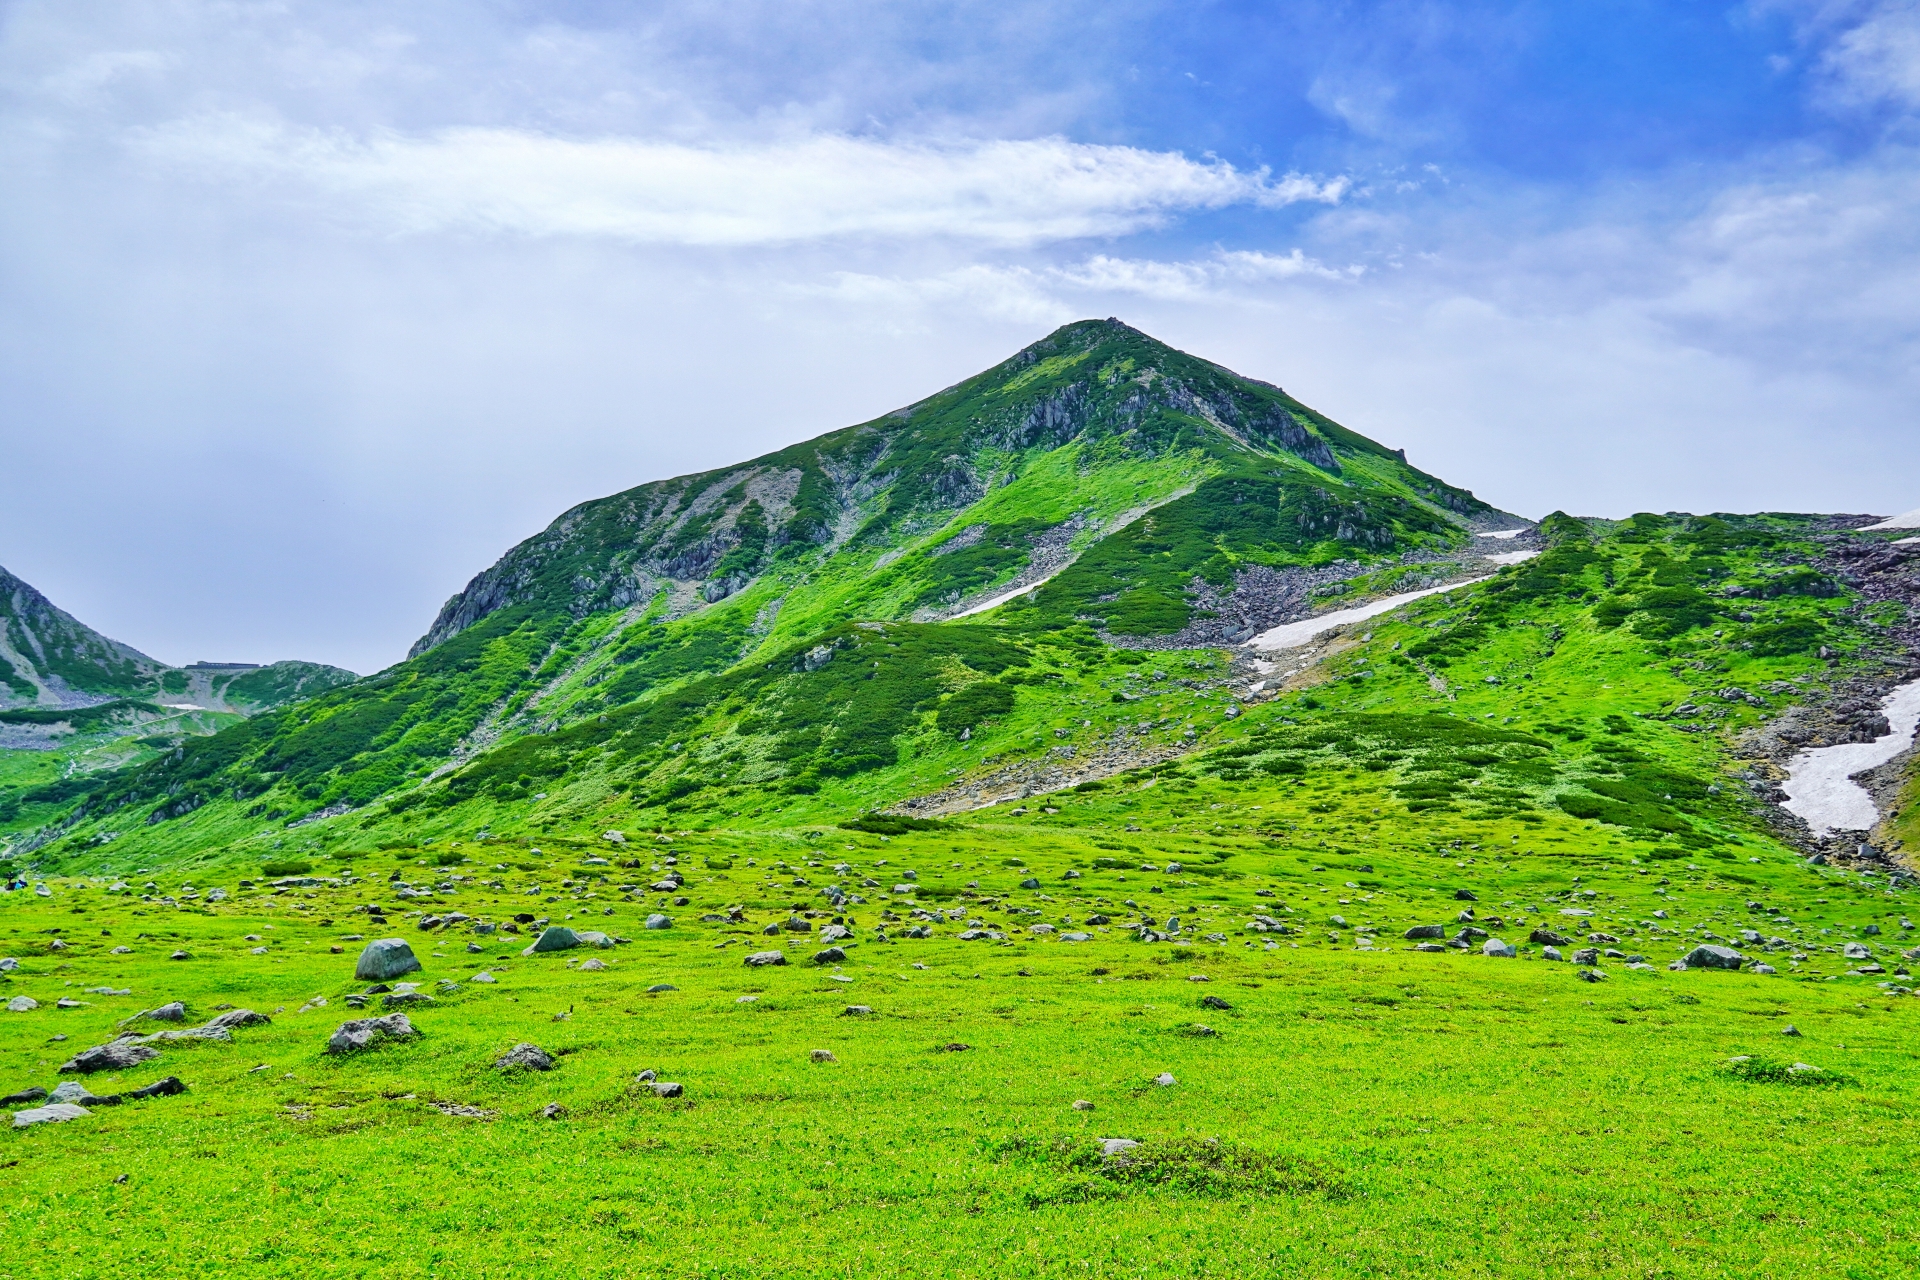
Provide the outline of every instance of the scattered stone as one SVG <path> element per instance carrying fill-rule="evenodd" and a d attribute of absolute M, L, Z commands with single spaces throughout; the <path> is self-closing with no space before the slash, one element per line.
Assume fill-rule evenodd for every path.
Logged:
<path fill-rule="evenodd" d="M 1593 946 L 1575 950 L 1572 955 L 1572 961 L 1577 965 L 1590 966 L 1597 965 L 1599 961 L 1599 950 Z"/>
<path fill-rule="evenodd" d="M 532 1043 L 522 1042 L 514 1046 L 493 1063 L 496 1068 L 550 1071 L 556 1066 L 554 1059 L 545 1051 Z"/>
<path fill-rule="evenodd" d="M 1538 945 L 1549 945 L 1557 947 L 1564 947 L 1570 945 L 1570 938 L 1543 928 L 1535 928 L 1529 935 L 1529 942 Z"/>
<path fill-rule="evenodd" d="M 1497 938 L 1489 937 L 1482 945 L 1482 954 L 1489 957 L 1514 958 L 1517 954 L 1517 949 L 1511 944 Z"/>
<path fill-rule="evenodd" d="M 1576 975 L 1580 980 L 1592 983 L 1602 981 L 1604 976 L 1599 970 L 1591 968 L 1580 968 Z"/>
<path fill-rule="evenodd" d="M 1710 968 L 1715 969 L 1738 970 L 1747 960 L 1741 953 L 1730 948 L 1715 945 L 1703 944 L 1696 947 L 1671 967 L 1678 969 Z"/>
<path fill-rule="evenodd" d="M 544 929 L 535 941 L 522 950 L 521 954 L 525 956 L 571 949 L 582 945 L 582 938 L 572 929 L 563 925 L 550 925 Z"/>
<path fill-rule="evenodd" d="M 1406 930 L 1402 937 L 1407 940 L 1438 939 L 1444 938 L 1447 932 L 1444 925 L 1417 925 Z"/>
<path fill-rule="evenodd" d="M 838 1059 L 831 1051 L 823 1049 L 815 1049 L 810 1052 L 810 1062 L 818 1064 L 837 1063 Z"/>
<path fill-rule="evenodd" d="M 187 960 L 191 958 L 188 952 L 181 950 L 175 950 L 169 957 L 170 960 L 179 961 Z"/>
<path fill-rule="evenodd" d="M 1137 1147 L 1141 1144 L 1137 1141 L 1125 1138 L 1101 1138 L 1100 1142 L 1103 1156 L 1110 1158 Z"/>
<path fill-rule="evenodd" d="M 10 972 L 17 971 L 18 967 L 18 960 L 14 957 L 0 957 L 0 972 Z M 115 948 L 116 951 L 127 950 L 131 949 Z"/>
<path fill-rule="evenodd" d="M 403 1007 L 413 1005 L 435 1003 L 435 997 L 426 993 L 417 991 L 398 991 L 382 996 L 382 1007 Z"/>
<path fill-rule="evenodd" d="M 651 1083 L 650 1088 L 655 1095 L 662 1098 L 671 1098 L 683 1096 L 683 1087 L 679 1082 L 656 1081 Z"/>
<path fill-rule="evenodd" d="M 852 1016 L 857 1017 L 870 1015 L 874 1012 L 870 1006 L 860 1005 L 851 1005 L 844 1008 L 841 1017 Z"/>
<path fill-rule="evenodd" d="M 1477 901 L 1477 895 L 1472 891 L 1464 888 L 1456 890 L 1453 896 L 1455 900 L 1468 901 Z"/>
<path fill-rule="evenodd" d="M 354 1020 L 342 1024 L 330 1037 L 327 1052 L 334 1054 L 343 1054 L 368 1048 L 387 1040 L 403 1040 L 417 1037 L 421 1034 L 413 1027 L 405 1013 L 397 1013 L 375 1018 Z"/>
<path fill-rule="evenodd" d="M 559 1103 L 548 1103 L 541 1111 L 542 1117 L 549 1120 L 558 1119 L 566 1115 L 566 1108 Z"/>
<path fill-rule="evenodd" d="M 415 956 L 406 940 L 401 938 L 386 938 L 369 942 L 357 960 L 354 977 L 358 981 L 383 982 L 422 969 L 421 964 Z"/>
<path fill-rule="evenodd" d="M 183 1002 L 174 1001 L 151 1010 L 142 1011 L 125 1020 L 122 1025 L 128 1022 L 146 1020 L 179 1023 L 185 1020 L 186 1010 Z"/>
<path fill-rule="evenodd" d="M 846 961 L 847 955 L 843 948 L 833 945 L 814 954 L 812 962 L 818 965 L 839 964 Z"/>
<path fill-rule="evenodd" d="M 33 1086 L 26 1089 L 0 1098 L 0 1106 L 11 1106 L 41 1101 L 48 1098 L 48 1091 L 44 1088 L 37 1086 Z"/>
<path fill-rule="evenodd" d="M 1557 962 L 1563 961 L 1565 957 L 1558 947 L 1551 945 L 1545 945 L 1542 949 L 1542 957 L 1547 960 Z"/>
<path fill-rule="evenodd" d="M 55 1103 L 43 1107 L 18 1111 L 13 1114 L 13 1128 L 20 1129 L 46 1123 L 58 1123 L 86 1117 L 92 1113 L 77 1105 L 64 1103 Z"/>
<path fill-rule="evenodd" d="M 580 944 L 600 949 L 610 949 L 616 945 L 616 939 L 603 932 L 597 931 L 579 931 L 576 935 Z"/>
<path fill-rule="evenodd" d="M 1872 958 L 1872 952 L 1863 944 L 1849 941 L 1842 947 L 1842 953 L 1845 958 L 1852 960 L 1866 960 Z"/>
<path fill-rule="evenodd" d="M 132 954 L 132 948 L 125 945 L 120 945 L 111 949 L 109 954 L 119 955 Z"/>
<path fill-rule="evenodd" d="M 1071 1105 L 1073 1110 L 1080 1111 L 1090 1111 L 1094 1109 L 1094 1103 L 1088 1100 L 1083 1099 L 1074 1101 Z"/>
<path fill-rule="evenodd" d="M 1161 1087 L 1167 1087 L 1175 1085 L 1177 1082 L 1174 1076 L 1170 1073 L 1163 1072 L 1154 1078 L 1152 1083 Z"/>
<path fill-rule="evenodd" d="M 673 992 L 678 990 L 677 986 L 669 983 L 660 983 L 651 985 L 647 989 L 647 994 L 657 994 Z"/>
<path fill-rule="evenodd" d="M 1783 1036 L 1794 1037 L 1800 1037 L 1802 1034 L 1795 1025 L 1789 1024 L 1780 1030 Z"/>
<path fill-rule="evenodd" d="M 786 956 L 781 951 L 765 951 L 749 954 L 744 957 L 743 963 L 749 967 L 784 966 L 787 962 Z"/>
<path fill-rule="evenodd" d="M 644 923 L 644 928 L 650 930 L 664 930 L 672 928 L 672 919 L 664 914 L 654 913 L 647 916 Z"/>
<path fill-rule="evenodd" d="M 951 1042 L 939 1047 L 939 1052 L 962 1052 L 969 1051 L 971 1046 L 961 1042 Z"/>
<path fill-rule="evenodd" d="M 62 1073 L 92 1074 L 97 1072 L 128 1070 L 139 1063 L 159 1057 L 159 1051 L 145 1044 L 136 1043 L 130 1040 L 116 1040 L 111 1042 L 82 1051 L 60 1068 Z"/>
<path fill-rule="evenodd" d="M 53 1103 L 65 1103 L 82 1106 L 101 1105 L 106 1101 L 92 1094 L 86 1086 L 78 1081 L 63 1081 L 56 1086 L 47 1099 Z M 109 1101 L 105 1105 L 113 1105 Z"/>
<path fill-rule="evenodd" d="M 498 981 L 489 971 L 482 971 L 475 974 L 468 980 L 475 983 L 488 984 L 493 984 Z"/>
<path fill-rule="evenodd" d="M 586 972 L 591 971 L 605 971 L 610 967 L 603 961 L 595 956 L 581 963 L 578 967 L 578 971 Z"/>
<path fill-rule="evenodd" d="M 1225 1011 L 1231 1009 L 1232 1005 L 1221 997 L 1213 995 L 1202 996 L 1198 1005 L 1203 1008 Z"/>
<path fill-rule="evenodd" d="M 757 1001 L 759 996 L 750 994 L 741 996 L 736 999 L 737 1004 L 753 1003 Z"/>
<path fill-rule="evenodd" d="M 234 1009 L 228 1012 L 221 1013 L 204 1024 L 204 1029 L 226 1029 L 269 1024 L 271 1020 L 268 1016 L 248 1009 Z"/>
<path fill-rule="evenodd" d="M 8 1010 L 14 1012 L 22 1012 L 33 1011 L 39 1007 L 38 1002 L 30 997 L 22 995 L 11 998 L 7 1005 Z"/>

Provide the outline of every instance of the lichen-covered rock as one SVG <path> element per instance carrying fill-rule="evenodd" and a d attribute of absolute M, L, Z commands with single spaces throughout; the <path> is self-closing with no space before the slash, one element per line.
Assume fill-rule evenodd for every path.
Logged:
<path fill-rule="evenodd" d="M 104 1071 L 126 1070 L 143 1062 L 159 1057 L 159 1051 L 149 1046 L 130 1039 L 121 1039 L 81 1051 L 60 1068 L 61 1072 L 88 1074 Z"/>

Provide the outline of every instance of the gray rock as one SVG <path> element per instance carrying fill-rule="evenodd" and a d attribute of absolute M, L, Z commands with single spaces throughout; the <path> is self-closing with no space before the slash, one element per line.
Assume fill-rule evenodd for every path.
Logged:
<path fill-rule="evenodd" d="M 1580 980 L 1592 983 L 1602 981 L 1604 976 L 1599 970 L 1588 968 L 1577 969 L 1577 976 Z"/>
<path fill-rule="evenodd" d="M 382 998 L 383 1007 L 393 1008 L 435 1003 L 435 997 L 424 992 L 414 991 L 386 993 Z"/>
<path fill-rule="evenodd" d="M 819 940 L 823 943 L 831 943 L 851 938 L 853 932 L 845 926 L 830 924 L 819 930 Z"/>
<path fill-rule="evenodd" d="M 562 1118 L 566 1115 L 566 1108 L 559 1103 L 555 1102 L 548 1104 L 542 1108 L 541 1113 L 542 1117 L 551 1120 Z"/>
<path fill-rule="evenodd" d="M 809 1060 L 817 1064 L 824 1064 L 837 1063 L 838 1059 L 830 1050 L 820 1049 L 810 1051 Z"/>
<path fill-rule="evenodd" d="M 1565 957 L 1558 947 L 1551 945 L 1547 945 L 1542 947 L 1542 957 L 1547 960 L 1557 962 L 1563 961 Z"/>
<path fill-rule="evenodd" d="M 1703 968 L 1737 970 L 1745 963 L 1746 958 L 1739 952 L 1727 947 L 1703 944 L 1694 948 L 1677 963 L 1687 969 Z"/>
<path fill-rule="evenodd" d="M 183 950 L 176 950 L 169 957 L 170 960 L 179 961 L 189 960 L 191 957 L 189 953 Z"/>
<path fill-rule="evenodd" d="M 1430 953 L 1445 952 L 1451 948 L 1443 944 L 1431 942 L 1423 942 L 1415 945 L 1413 949 L 1417 952 L 1426 952 Z M 1270 947 L 1279 945 L 1276 943 L 1269 943 Z"/>
<path fill-rule="evenodd" d="M 523 956 L 561 951 L 575 948 L 582 945 L 582 938 L 572 929 L 563 925 L 550 925 L 541 932 L 537 939 L 521 951 Z"/>
<path fill-rule="evenodd" d="M 862 1005 L 849 1005 L 844 1008 L 841 1017 L 858 1017 L 871 1015 L 873 1011 L 870 1006 Z"/>
<path fill-rule="evenodd" d="M 1492 957 L 1514 958 L 1517 954 L 1516 947 L 1500 939 L 1490 937 L 1482 944 L 1482 951 L 1484 955 Z"/>
<path fill-rule="evenodd" d="M 681 1097 L 684 1091 L 682 1084 L 677 1082 L 655 1081 L 650 1084 L 651 1091 L 657 1096 L 663 1098 Z"/>
<path fill-rule="evenodd" d="M 248 1009 L 235 1009 L 220 1014 L 210 1020 L 204 1025 L 209 1028 L 221 1028 L 226 1029 L 269 1024 L 271 1020 L 268 1016 Z"/>
<path fill-rule="evenodd" d="M 1751 972 L 1763 975 L 1775 975 L 1778 971 L 1772 966 L 1763 962 L 1757 962 L 1751 967 Z"/>
<path fill-rule="evenodd" d="M 1881 928 L 1875 923 L 1870 923 L 1862 928 L 1863 935 L 1870 936 L 1877 936 L 1881 934 Z"/>
<path fill-rule="evenodd" d="M 116 1071 L 129 1069 L 141 1062 L 159 1057 L 159 1051 L 145 1044 L 140 1044 L 128 1039 L 122 1039 L 84 1050 L 60 1068 L 63 1073 L 91 1074 L 102 1071 Z"/>
<path fill-rule="evenodd" d="M 423 968 L 406 940 L 401 938 L 386 938 L 369 942 L 357 960 L 354 976 L 356 980 L 376 982 L 386 981 Z"/>
<path fill-rule="evenodd" d="M 608 934 L 598 931 L 579 931 L 576 935 L 580 945 L 590 946 L 599 949 L 612 949 L 616 944 L 616 940 Z"/>
<path fill-rule="evenodd" d="M 610 967 L 597 957 L 590 957 L 578 966 L 578 971 L 585 972 L 596 972 L 605 971 Z"/>
<path fill-rule="evenodd" d="M 1453 896 L 1455 900 L 1470 901 L 1477 901 L 1477 896 L 1473 891 L 1466 889 L 1457 889 Z"/>
<path fill-rule="evenodd" d="M 1417 925 L 1406 930 L 1402 937 L 1407 940 L 1440 939 L 1446 937 L 1446 928 L 1442 925 Z"/>
<path fill-rule="evenodd" d="M 1070 931 L 1059 935 L 1061 942 L 1080 943 L 1090 941 L 1093 936 L 1083 931 Z M 931 935 L 929 930 L 927 936 Z"/>
<path fill-rule="evenodd" d="M 1842 947 L 1842 953 L 1845 958 L 1852 960 L 1864 960 L 1872 958 L 1872 952 L 1863 944 L 1849 941 Z"/>
<path fill-rule="evenodd" d="M 18 1105 L 42 1101 L 48 1098 L 48 1091 L 44 1088 L 37 1086 L 33 1086 L 26 1089 L 0 1098 L 0 1107 Z"/>
<path fill-rule="evenodd" d="M 839 964 L 845 962 L 847 958 L 846 952 L 839 946 L 830 946 L 816 953 L 813 957 L 813 962 L 817 965 Z"/>
<path fill-rule="evenodd" d="M 151 1010 L 141 1011 L 125 1021 L 148 1020 L 170 1022 L 185 1022 L 186 1010 L 183 1002 L 175 1001 Z"/>
<path fill-rule="evenodd" d="M 1170 1073 L 1163 1072 L 1154 1078 L 1152 1083 L 1161 1087 L 1167 1087 L 1175 1085 L 1177 1082 L 1174 1076 Z"/>
<path fill-rule="evenodd" d="M 17 1129 L 27 1128 L 38 1124 L 63 1122 L 90 1116 L 90 1112 L 75 1104 L 57 1103 L 42 1107 L 18 1111 L 13 1114 L 13 1127 Z"/>
<path fill-rule="evenodd" d="M 552 1056 L 534 1044 L 523 1042 L 514 1046 L 493 1063 L 496 1068 L 541 1071 L 551 1071 L 556 1065 Z"/>
<path fill-rule="evenodd" d="M 24 1012 L 36 1010 L 39 1006 L 37 1001 L 28 996 L 20 995 L 10 999 L 7 1004 L 7 1009 L 12 1012 Z"/>
<path fill-rule="evenodd" d="M 1095 1104 L 1089 1100 L 1080 1099 L 1082 1100 L 1076 1100 L 1071 1104 L 1073 1109 L 1077 1111 L 1090 1111 L 1095 1109 Z"/>
<path fill-rule="evenodd" d="M 1599 950 L 1594 947 L 1587 947 L 1575 950 L 1571 958 L 1574 964 L 1586 966 L 1598 965 L 1599 960 Z"/>
<path fill-rule="evenodd" d="M 1027 877 L 1020 882 L 1020 887 L 1024 889 L 1036 890 L 1041 888 L 1041 883 L 1036 877 Z"/>
<path fill-rule="evenodd" d="M 1343 916 L 1336 914 L 1329 917 L 1329 923 L 1335 927 L 1344 929 L 1348 927 L 1348 923 Z"/>
<path fill-rule="evenodd" d="M 1795 1025 L 1790 1024 L 1782 1028 L 1781 1035 L 1791 1037 L 1800 1037 L 1802 1034 Z"/>
<path fill-rule="evenodd" d="M 784 966 L 787 962 L 786 956 L 781 951 L 765 951 L 747 954 L 742 962 L 749 967 Z"/>
<path fill-rule="evenodd" d="M 1543 928 L 1535 928 L 1529 935 L 1529 942 L 1538 945 L 1548 945 L 1558 947 L 1564 947 L 1570 945 L 1570 938 Z"/>
<path fill-rule="evenodd" d="M 1232 1009 L 1231 1004 L 1219 996 L 1209 995 L 1202 997 L 1199 1001 L 1199 1007 L 1224 1011 Z"/>
<path fill-rule="evenodd" d="M 678 990 L 677 986 L 667 983 L 652 984 L 647 989 L 647 994 L 657 994 L 673 992 Z"/>
<path fill-rule="evenodd" d="M 365 1049 L 388 1040 L 403 1040 L 420 1036 L 404 1012 L 379 1017 L 345 1022 L 333 1033 L 328 1042 L 327 1053 L 343 1054 Z"/>
<path fill-rule="evenodd" d="M 0 972 L 13 972 L 18 970 L 19 963 L 16 957 L 0 957 Z M 116 953 L 130 951 L 130 948 L 114 948 Z"/>
<path fill-rule="evenodd" d="M 650 930 L 665 930 L 672 928 L 672 919 L 667 914 L 653 913 L 647 916 L 644 923 L 644 928 Z"/>
<path fill-rule="evenodd" d="M 498 981 L 489 971 L 482 971 L 474 975 L 469 981 L 484 984 L 493 984 Z"/>
<path fill-rule="evenodd" d="M 1141 1144 L 1136 1140 L 1121 1138 L 1101 1138 L 1100 1142 L 1103 1156 L 1110 1158 L 1135 1148 Z M 1075 1103 L 1076 1109 L 1081 1104 Z"/>
<path fill-rule="evenodd" d="M 63 1081 L 56 1086 L 48 1098 L 51 1103 L 84 1106 L 101 1104 L 102 1100 L 94 1095 L 85 1085 L 78 1081 Z"/>

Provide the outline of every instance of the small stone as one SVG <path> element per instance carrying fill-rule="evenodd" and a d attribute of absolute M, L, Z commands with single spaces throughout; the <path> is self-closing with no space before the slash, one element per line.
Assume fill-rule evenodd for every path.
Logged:
<path fill-rule="evenodd" d="M 1446 934 L 1445 926 L 1439 925 L 1417 925 L 1406 930 L 1402 937 L 1407 940 L 1438 939 L 1444 938 Z"/>
<path fill-rule="evenodd" d="M 132 953 L 132 948 L 125 945 L 120 945 L 111 949 L 109 954 L 122 955 Z"/>
<path fill-rule="evenodd" d="M 541 1071 L 551 1071 L 556 1065 L 553 1057 L 536 1045 L 521 1041 L 492 1063 L 496 1068 Z"/>
<path fill-rule="evenodd" d="M 143 1011 L 126 1020 L 130 1022 L 137 1020 L 148 1020 L 179 1023 L 185 1020 L 186 1010 L 183 1002 L 174 1001 L 151 1010 Z"/>
<path fill-rule="evenodd" d="M 1490 957 L 1511 958 L 1517 956 L 1517 949 L 1511 944 L 1507 943 L 1500 939 L 1490 937 L 1483 943 L 1481 948 L 1483 955 Z"/>
<path fill-rule="evenodd" d="M 26 1089 L 0 1098 L 0 1106 L 12 1106 L 42 1101 L 48 1098 L 48 1092 L 44 1087 L 33 1086 Z"/>
<path fill-rule="evenodd" d="M 651 985 L 647 989 L 647 994 L 658 994 L 674 992 L 678 990 L 677 986 L 669 983 L 660 983 Z"/>
<path fill-rule="evenodd" d="M 672 918 L 664 914 L 654 913 L 647 916 L 644 923 L 644 928 L 650 930 L 666 930 L 672 928 Z"/>
<path fill-rule="evenodd" d="M 401 938 L 387 938 L 369 942 L 357 960 L 354 976 L 357 981 L 384 982 L 421 969 L 421 964 L 415 956 L 406 940 Z"/>
<path fill-rule="evenodd" d="M 435 997 L 424 992 L 414 991 L 398 991 L 382 996 L 382 1007 L 401 1007 L 413 1005 L 435 1003 Z"/>
<path fill-rule="evenodd" d="M 1703 968 L 1737 970 L 1745 963 L 1745 957 L 1734 949 L 1713 945 L 1699 945 L 1689 952 L 1676 964 L 1686 969 Z"/>
<path fill-rule="evenodd" d="M 1090 1111 L 1094 1109 L 1094 1103 L 1088 1100 L 1083 1099 L 1074 1101 L 1071 1105 L 1073 1110 L 1080 1111 Z"/>
<path fill-rule="evenodd" d="M 1141 1144 L 1136 1140 L 1124 1138 L 1101 1138 L 1100 1142 L 1103 1156 L 1110 1158 L 1137 1147 Z"/>
<path fill-rule="evenodd" d="M 583 962 L 578 966 L 578 970 L 583 972 L 592 971 L 605 971 L 610 967 L 603 961 L 596 957 L 592 957 Z"/>
<path fill-rule="evenodd" d="M 469 980 L 471 982 L 485 984 L 493 984 L 498 981 L 489 971 L 481 971 L 472 976 Z"/>
<path fill-rule="evenodd" d="M 645 1069 L 636 1074 L 635 1079 L 637 1083 L 646 1083 L 651 1082 L 657 1079 L 657 1072 L 651 1069 Z"/>
<path fill-rule="evenodd" d="M 1601 981 L 1604 975 L 1594 968 L 1580 968 L 1576 975 L 1580 980 L 1592 983 Z"/>
<path fill-rule="evenodd" d="M 179 961 L 187 960 L 191 958 L 188 952 L 181 950 L 175 950 L 169 957 L 170 960 Z"/>
<path fill-rule="evenodd" d="M 874 1012 L 870 1006 L 860 1005 L 851 1005 L 844 1008 L 841 1016 L 845 1017 L 850 1016 L 857 1017 L 870 1015 Z"/>
<path fill-rule="evenodd" d="M 837 1063 L 838 1059 L 831 1051 L 823 1049 L 815 1049 L 810 1052 L 810 1061 L 817 1064 Z"/>
<path fill-rule="evenodd" d="M 469 941 L 466 945 L 466 951 L 469 953 L 480 953 L 483 949 L 477 942 Z"/>
<path fill-rule="evenodd" d="M 765 951 L 747 954 L 743 960 L 744 965 L 750 967 L 783 966 L 787 964 L 786 956 L 781 951 Z"/>
<path fill-rule="evenodd" d="M 1199 1002 L 1200 1007 L 1210 1009 L 1226 1011 L 1231 1009 L 1232 1005 L 1221 997 L 1213 995 L 1208 995 L 1201 998 Z"/>
<path fill-rule="evenodd" d="M 541 1109 L 542 1117 L 551 1120 L 560 1118 L 566 1115 L 566 1108 L 557 1103 L 550 1103 Z"/>
<path fill-rule="evenodd" d="M 1170 1073 L 1163 1072 L 1154 1078 L 1152 1083 L 1160 1087 L 1167 1087 L 1175 1085 L 1177 1082 L 1174 1076 Z"/>
<path fill-rule="evenodd" d="M 653 1093 L 657 1096 L 663 1098 L 671 1098 L 683 1096 L 683 1087 L 679 1082 L 655 1081 L 650 1086 Z"/>
<path fill-rule="evenodd" d="M 1791 1023 L 1781 1029 L 1781 1035 L 1789 1037 L 1800 1037 L 1803 1035 L 1796 1026 Z"/>
<path fill-rule="evenodd" d="M 159 1051 L 145 1044 L 138 1044 L 128 1040 L 116 1040 L 81 1052 L 61 1067 L 61 1071 L 88 1074 L 104 1071 L 116 1071 L 129 1069 L 141 1062 L 159 1057 Z"/>
<path fill-rule="evenodd" d="M 7 1010 L 14 1012 L 22 1012 L 33 1011 L 39 1007 L 38 1002 L 30 997 L 22 995 L 11 998 L 7 1004 Z"/>
<path fill-rule="evenodd" d="M 736 999 L 736 1004 L 742 1004 L 755 1002 L 760 998 L 756 995 L 742 995 Z"/>
<path fill-rule="evenodd" d="M 1862 944 L 1850 941 L 1844 944 L 1841 952 L 1845 958 L 1853 960 L 1864 960 L 1873 958 L 1870 950 Z"/>

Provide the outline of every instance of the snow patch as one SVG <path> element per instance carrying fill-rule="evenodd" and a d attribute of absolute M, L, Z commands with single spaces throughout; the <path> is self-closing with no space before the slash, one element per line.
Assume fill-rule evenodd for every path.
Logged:
<path fill-rule="evenodd" d="M 1511 565 L 1520 563 L 1535 557 L 1540 553 L 1536 550 L 1519 550 L 1515 551 L 1496 554 L 1482 557 L 1486 560 L 1503 565 Z"/>
<path fill-rule="evenodd" d="M 1268 651 L 1300 647 L 1328 630 L 1367 619 L 1423 597 L 1464 587 L 1486 579 L 1482 577 L 1437 587 L 1381 598 L 1363 605 L 1277 626 L 1254 637 L 1245 643 L 1245 647 Z"/>
<path fill-rule="evenodd" d="M 1870 743 L 1853 743 L 1802 750 L 1788 764 L 1790 776 L 1783 788 L 1789 798 L 1782 807 L 1802 818 L 1817 836 L 1836 830 L 1870 830 L 1880 818 L 1870 794 L 1852 776 L 1886 763 L 1909 747 L 1920 724 L 1920 679 L 1894 689 L 1881 706 L 1892 730 Z"/>
<path fill-rule="evenodd" d="M 1523 533 L 1530 532 L 1527 528 L 1515 529 L 1480 533 L 1476 536 L 1500 539 L 1512 539 Z"/>
<path fill-rule="evenodd" d="M 1858 531 L 1920 529 L 1920 507 L 1876 524 L 1867 526 Z"/>

